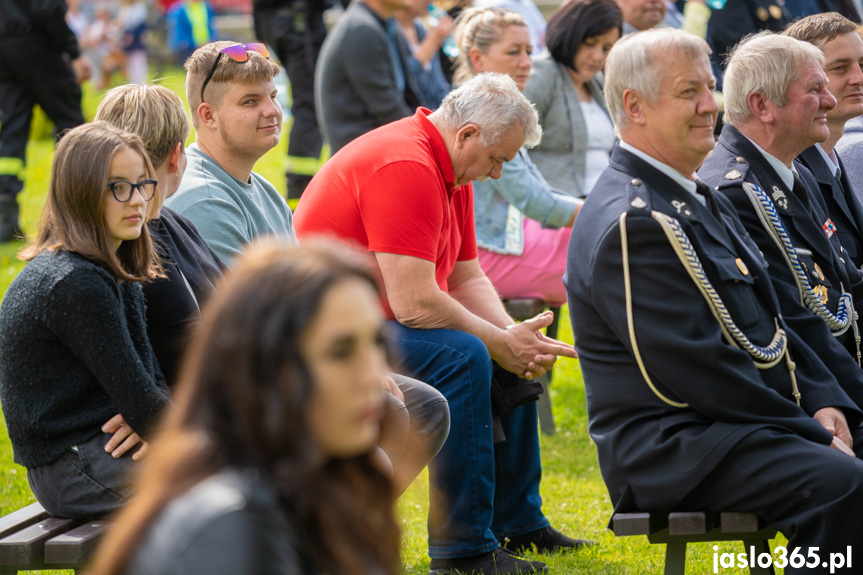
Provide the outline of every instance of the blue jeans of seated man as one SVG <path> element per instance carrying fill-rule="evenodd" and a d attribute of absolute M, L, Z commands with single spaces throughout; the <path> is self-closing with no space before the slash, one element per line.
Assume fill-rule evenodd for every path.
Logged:
<path fill-rule="evenodd" d="M 541 469 L 535 404 L 525 405 L 502 418 L 507 441 L 497 445 L 493 443 L 490 392 L 492 364 L 486 346 L 475 336 L 462 332 L 442 329 L 422 330 L 408 328 L 390 321 L 391 333 L 400 354 L 395 370 L 426 382 L 440 391 L 448 399 L 450 410 L 450 433 L 439 453 L 430 464 L 429 555 L 434 558 L 464 557 L 489 552 L 498 546 L 498 536 L 513 536 L 548 526 L 548 522 L 542 513 L 539 492 Z"/>
<path fill-rule="evenodd" d="M 113 435 L 100 432 L 92 438 L 77 445 L 77 450 L 69 448 L 57 459 L 45 465 L 27 469 L 28 481 L 33 492 L 39 502 L 47 512 L 54 516 L 84 520 L 97 519 L 117 510 L 125 504 L 132 492 L 131 477 L 137 463 L 132 460 L 133 450 L 116 459 L 103 448 Z"/>

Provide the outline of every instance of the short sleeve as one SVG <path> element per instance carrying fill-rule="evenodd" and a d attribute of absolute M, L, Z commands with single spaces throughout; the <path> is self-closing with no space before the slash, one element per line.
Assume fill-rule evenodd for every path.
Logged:
<path fill-rule="evenodd" d="M 412 256 L 436 262 L 445 217 L 446 193 L 443 179 L 438 170 L 418 162 L 402 161 L 389 164 L 376 171 L 360 190 L 358 196 L 360 214 L 368 240 L 368 251 Z"/>

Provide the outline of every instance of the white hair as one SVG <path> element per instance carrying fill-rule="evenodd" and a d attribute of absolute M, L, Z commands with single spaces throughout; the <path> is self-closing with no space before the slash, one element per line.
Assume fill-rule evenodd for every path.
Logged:
<path fill-rule="evenodd" d="M 813 62 L 823 66 L 824 56 L 820 49 L 810 43 L 801 41 L 792 37 L 766 32 L 745 37 L 731 52 L 723 81 L 723 90 L 725 98 L 725 109 L 724 122 L 734 125 L 744 123 L 753 117 L 747 99 L 751 93 L 759 93 L 768 100 L 781 107 L 787 105 L 787 92 L 789 87 L 799 76 L 799 72 L 806 63 Z"/>
<path fill-rule="evenodd" d="M 615 43 L 608 56 L 605 66 L 605 78 L 604 91 L 607 107 L 615 128 L 615 133 L 619 138 L 621 130 L 627 128 L 628 120 L 623 104 L 623 93 L 627 90 L 632 90 L 649 103 L 655 102 L 659 94 L 663 73 L 659 56 L 669 52 L 680 58 L 695 59 L 704 55 L 710 56 L 711 50 L 703 39 L 678 29 L 668 28 L 655 28 L 646 31 L 629 34 Z"/>
<path fill-rule="evenodd" d="M 525 146 L 533 147 L 539 144 L 542 134 L 537 113 L 533 106 L 519 90 L 515 82 L 508 75 L 495 73 L 481 73 L 448 94 L 438 109 L 428 117 L 433 123 L 446 125 L 455 131 L 468 124 L 477 124 L 482 143 L 486 146 L 496 145 L 513 127 L 521 127 L 525 133 Z"/>

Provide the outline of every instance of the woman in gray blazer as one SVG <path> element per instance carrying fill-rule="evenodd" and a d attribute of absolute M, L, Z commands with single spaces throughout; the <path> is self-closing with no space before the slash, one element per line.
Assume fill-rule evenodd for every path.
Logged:
<path fill-rule="evenodd" d="M 543 138 L 538 147 L 531 151 L 531 157 L 549 184 L 577 198 L 585 197 L 606 165 L 614 142 L 613 128 L 606 109 L 599 77 L 609 50 L 620 36 L 622 29 L 622 13 L 614 0 L 571 0 L 559 8 L 549 21 L 546 38 L 548 51 L 534 61 L 533 71 L 524 93 L 535 105 L 543 128 Z"/>

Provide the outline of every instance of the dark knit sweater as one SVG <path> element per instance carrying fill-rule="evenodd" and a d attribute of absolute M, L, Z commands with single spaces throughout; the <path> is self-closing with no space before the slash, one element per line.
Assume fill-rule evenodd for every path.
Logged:
<path fill-rule="evenodd" d="M 221 278 L 224 264 L 208 245 L 188 219 L 163 206 L 160 218 L 154 218 L 148 222 L 149 231 L 159 244 L 166 277 L 143 285 L 147 309 L 147 328 L 150 340 L 162 371 L 169 386 L 174 386 L 178 375 L 179 360 L 191 336 L 200 325 L 201 316 L 199 310 L 214 290 L 215 286 Z"/>
<path fill-rule="evenodd" d="M 67 448 L 101 433 L 101 426 L 119 412 L 135 431 L 146 437 L 162 412 L 170 403 L 170 395 L 146 334 L 144 299 L 140 284 L 135 282 L 119 282 L 100 266 L 75 253 L 59 251 L 41 253 L 28 264 L 11 284 L 0 306 L 0 402 L 12 445 L 15 462 L 29 468 L 50 463 Z"/>

